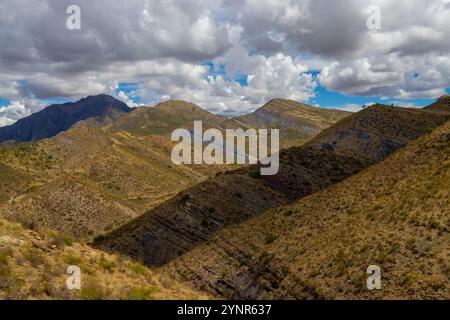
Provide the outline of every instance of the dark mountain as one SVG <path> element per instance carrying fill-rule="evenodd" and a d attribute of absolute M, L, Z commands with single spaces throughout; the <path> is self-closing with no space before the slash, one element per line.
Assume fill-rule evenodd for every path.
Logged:
<path fill-rule="evenodd" d="M 115 118 L 119 114 L 126 113 L 131 110 L 126 104 L 108 95 L 98 95 L 88 97 L 72 103 L 56 104 L 50 106 L 25 118 L 19 120 L 15 123 L 6 127 L 0 128 L 0 142 L 11 140 L 19 142 L 33 141 L 51 137 L 69 129 L 77 122 L 93 118 L 101 119 L 110 118 Z"/>

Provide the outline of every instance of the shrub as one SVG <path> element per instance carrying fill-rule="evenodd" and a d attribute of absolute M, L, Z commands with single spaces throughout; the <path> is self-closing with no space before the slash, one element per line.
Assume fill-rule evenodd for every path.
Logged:
<path fill-rule="evenodd" d="M 258 169 L 259 170 L 251 171 L 247 174 L 252 178 L 258 179 L 261 178 L 260 170 Z"/>
<path fill-rule="evenodd" d="M 145 267 L 138 263 L 135 263 L 131 265 L 130 268 L 132 271 L 138 274 L 145 274 L 146 270 Z"/>
<path fill-rule="evenodd" d="M 39 265 L 44 265 L 46 261 L 45 258 L 39 250 L 34 248 L 28 248 L 24 253 L 24 258 L 34 267 L 41 266 Z"/>
<path fill-rule="evenodd" d="M 72 246 L 74 241 L 70 236 L 66 235 L 56 231 L 51 231 L 49 234 L 49 242 L 51 245 L 55 245 L 58 247 L 68 246 Z"/>
<path fill-rule="evenodd" d="M 404 283 L 410 286 L 411 285 L 416 281 L 417 277 L 415 274 L 411 273 L 407 273 L 404 278 Z"/>
<path fill-rule="evenodd" d="M 148 299 L 151 294 L 155 292 L 155 290 L 150 288 L 142 287 L 136 287 L 138 288 L 133 288 L 129 291 L 128 295 L 128 299 L 131 300 L 144 300 Z"/>
<path fill-rule="evenodd" d="M 83 260 L 79 257 L 77 257 L 69 254 L 64 256 L 63 257 L 63 262 L 69 265 L 80 265 L 82 261 Z"/>
<path fill-rule="evenodd" d="M 270 244 L 274 242 L 277 238 L 278 237 L 272 234 L 267 234 L 265 237 L 265 244 Z"/>
<path fill-rule="evenodd" d="M 91 285 L 81 289 L 80 296 L 81 299 L 88 300 L 101 300 L 105 299 L 106 295 L 105 291 L 100 287 L 95 285 Z"/>

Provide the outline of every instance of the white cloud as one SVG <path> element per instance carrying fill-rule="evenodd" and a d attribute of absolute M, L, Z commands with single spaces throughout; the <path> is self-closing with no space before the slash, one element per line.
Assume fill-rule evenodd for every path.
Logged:
<path fill-rule="evenodd" d="M 270 99 L 278 97 L 306 101 L 315 95 L 316 81 L 307 70 L 320 70 L 318 81 L 330 90 L 356 96 L 380 96 L 399 99 L 435 98 L 441 95 L 450 84 L 450 43 L 446 38 L 450 29 L 450 2 L 442 0 L 334 0 L 224 0 L 220 1 L 196 0 L 176 1 L 137 0 L 133 1 L 78 0 L 82 13 L 82 30 L 70 31 L 65 28 L 66 8 L 72 1 L 42 0 L 38 5 L 32 0 L 3 0 L 0 9 L 0 43 L 7 44 L 0 47 L 0 96 L 14 102 L 2 112 L 2 122 L 15 120 L 20 113 L 18 105 L 24 99 L 41 99 L 64 97 L 73 100 L 92 94 L 109 93 L 122 99 L 130 106 L 136 105 L 129 96 L 139 96 L 143 102 L 150 104 L 170 97 L 192 101 L 210 110 L 232 115 L 251 111 Z M 365 7 L 377 4 L 381 9 L 381 30 L 374 32 L 367 29 Z M 139 83 L 134 93 L 117 92 L 120 82 Z M 220 75 L 212 78 L 206 62 L 212 62 Z M 247 87 L 232 79 L 247 74 Z"/>

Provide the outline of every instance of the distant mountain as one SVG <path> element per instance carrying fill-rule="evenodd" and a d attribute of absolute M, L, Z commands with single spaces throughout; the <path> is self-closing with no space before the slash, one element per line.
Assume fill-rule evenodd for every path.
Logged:
<path fill-rule="evenodd" d="M 260 128 L 273 128 L 280 129 L 280 133 L 283 146 L 299 145 L 319 133 L 325 128 L 350 115 L 351 113 L 339 110 L 318 108 L 305 104 L 290 100 L 280 99 L 274 99 L 252 113 L 231 119 L 226 122 L 227 127 Z"/>
<path fill-rule="evenodd" d="M 194 248 L 164 268 L 175 275 L 222 298 L 234 299 L 448 299 L 450 286 L 448 274 L 449 223 L 450 208 L 448 196 L 450 192 L 450 121 L 442 126 L 411 143 L 385 160 L 342 182 L 289 205 L 276 208 L 255 218 L 225 229 L 204 243 Z M 382 290 L 368 290 L 366 286 L 368 265 L 376 265 L 381 268 Z"/>
<path fill-rule="evenodd" d="M 71 128 L 74 124 L 80 121 L 95 118 L 101 119 L 108 118 L 115 118 L 120 114 L 128 112 L 132 110 L 124 103 L 108 95 L 99 95 L 86 97 L 74 103 L 55 104 L 50 106 L 25 118 L 19 120 L 15 123 L 9 126 L 0 128 L 0 142 L 11 140 L 19 142 L 33 141 L 52 137 Z"/>
<path fill-rule="evenodd" d="M 439 113 L 422 110 L 413 110 L 384 106 L 374 106 L 343 119 L 303 146 L 290 148 L 280 151 L 280 170 L 275 176 L 258 176 L 258 166 L 251 166 L 219 175 L 187 190 L 111 233 L 97 239 L 96 244 L 99 248 L 110 251 L 117 251 L 130 255 L 149 264 L 159 265 L 166 263 L 197 246 L 211 237 L 214 233 L 228 226 L 257 216 L 270 209 L 302 198 L 342 181 L 369 166 L 384 159 L 410 142 L 434 129 L 448 120 L 447 116 Z"/>
<path fill-rule="evenodd" d="M 193 128 L 194 121 L 201 120 L 204 127 L 210 127 L 221 128 L 222 123 L 227 119 L 221 116 L 213 114 L 201 108 L 195 104 L 178 100 L 170 100 L 160 103 L 153 107 L 140 107 L 116 121 L 110 126 L 110 130 L 115 131 L 120 131 L 122 130 L 142 135 L 153 134 L 170 135 L 173 130 L 180 128 L 188 129 Z"/>

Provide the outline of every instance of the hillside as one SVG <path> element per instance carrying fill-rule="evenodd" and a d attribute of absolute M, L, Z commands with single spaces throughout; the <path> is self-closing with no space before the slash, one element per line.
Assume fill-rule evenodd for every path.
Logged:
<path fill-rule="evenodd" d="M 172 145 L 168 138 L 157 136 L 135 136 L 125 131 L 113 133 L 97 127 L 78 126 L 53 138 L 13 147 L 0 149 L 0 170 L 2 174 L 0 205 L 0 216 L 22 222 L 26 225 L 39 225 L 65 232 L 78 239 L 90 239 L 99 233 L 109 230 L 141 214 L 173 196 L 178 192 L 202 181 L 215 174 L 219 168 L 212 166 L 171 166 L 170 153 Z"/>
<path fill-rule="evenodd" d="M 146 107 L 142 106 L 121 118 L 116 121 L 109 127 L 111 131 L 119 131 L 124 130 L 135 134 L 146 135 L 152 134 L 170 136 L 173 130 L 180 128 L 188 129 L 193 128 L 194 121 L 203 121 L 204 128 L 212 127 L 221 129 L 221 125 L 225 118 L 211 113 L 192 103 L 175 100 L 170 100 L 165 102 L 162 102 L 153 107 Z"/>
<path fill-rule="evenodd" d="M 68 237 L 53 231 L 39 232 L 24 229 L 22 226 L 0 219 L 0 300 L 7 299 L 41 299 L 45 300 L 78 299 L 96 300 L 105 299 L 143 300 L 148 299 L 208 299 L 208 296 L 172 280 L 168 276 L 120 256 L 112 256 L 83 245 L 74 242 Z M 66 270 L 69 265 L 79 266 L 81 270 L 81 290 L 68 290 L 66 284 L 68 277 Z"/>
<path fill-rule="evenodd" d="M 287 206 L 283 206 L 269 211 L 258 217 L 219 232 L 213 238 L 177 259 L 167 267 L 173 274 L 222 297 L 252 299 L 258 298 L 305 299 L 449 299 L 450 295 L 448 274 L 450 269 L 448 257 L 450 245 L 449 230 L 450 203 L 448 196 L 450 192 L 450 121 L 407 146 L 384 161 L 344 181 Z M 366 269 L 371 264 L 379 265 L 382 270 L 382 290 L 366 290 Z"/>
<path fill-rule="evenodd" d="M 164 264 L 212 237 L 214 233 L 228 226 L 261 214 L 266 210 L 304 197 L 350 177 L 375 162 L 381 160 L 411 140 L 426 132 L 425 128 L 433 128 L 444 122 L 446 118 L 441 115 L 425 111 L 411 111 L 398 108 L 391 108 L 386 112 L 385 107 L 374 107 L 360 112 L 342 120 L 320 135 L 320 139 L 301 147 L 294 147 L 280 151 L 280 170 L 276 176 L 259 176 L 258 166 L 251 166 L 222 174 L 179 194 L 174 198 L 149 211 L 137 219 L 106 235 L 97 238 L 95 245 L 105 250 L 125 253 L 152 265 Z M 339 141 L 342 132 L 348 132 L 346 140 L 356 142 L 361 140 L 365 143 L 358 143 L 357 153 L 349 153 L 356 157 L 348 156 L 344 153 L 345 144 L 339 149 L 322 148 L 322 144 L 331 144 L 335 141 Z M 385 132 L 382 128 L 377 136 L 377 131 L 372 131 L 366 136 L 360 134 L 366 127 L 393 128 Z M 400 141 L 384 151 L 379 141 Z M 372 144 L 381 150 L 372 152 Z M 412 132 L 414 127 L 418 132 Z"/>
<path fill-rule="evenodd" d="M 435 103 L 434 103 L 424 108 L 426 110 L 430 110 L 439 112 L 444 113 L 450 114 L 450 95 L 448 94 L 441 96 Z"/>
<path fill-rule="evenodd" d="M 345 117 L 350 115 L 350 113 L 338 110 L 318 108 L 294 101 L 281 99 L 274 99 L 252 113 L 231 119 L 226 122 L 226 127 L 261 128 L 273 128 L 280 129 L 280 137 L 282 141 L 282 147 L 298 146 L 317 134 L 321 131 Z"/>
<path fill-rule="evenodd" d="M 44 109 L 25 118 L 19 120 L 15 123 L 9 126 L 0 128 L 0 142 L 11 140 L 19 142 L 34 141 L 55 136 L 59 133 L 67 130 L 80 121 L 95 118 L 99 119 L 116 118 L 121 114 L 129 112 L 131 109 L 124 103 L 110 96 L 104 95 L 90 96 L 73 103 L 55 104 Z"/>
<path fill-rule="evenodd" d="M 313 138 L 307 145 L 324 150 L 329 150 L 337 154 L 348 156 L 368 164 L 372 164 L 384 159 L 394 151 L 405 146 L 408 142 L 416 139 L 424 134 L 428 133 L 438 126 L 450 119 L 450 114 L 435 112 L 431 112 L 427 110 L 400 108 L 386 105 L 376 104 L 361 111 L 357 114 L 346 118 L 335 125 L 325 130 Z"/>

